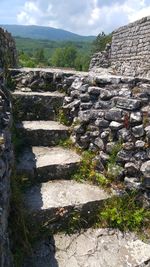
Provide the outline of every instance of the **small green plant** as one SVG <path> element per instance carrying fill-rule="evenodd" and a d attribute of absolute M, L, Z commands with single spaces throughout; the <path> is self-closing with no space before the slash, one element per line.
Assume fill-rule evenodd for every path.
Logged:
<path fill-rule="evenodd" d="M 121 197 L 115 196 L 105 202 L 103 209 L 100 212 L 98 218 L 99 216 L 99 223 L 96 225 L 100 225 L 104 227 L 118 228 L 119 230 L 124 231 L 130 230 L 131 231 L 140 231 L 148 222 L 150 218 L 150 210 L 145 210 L 147 209 L 143 208 L 142 203 L 138 200 L 138 196 L 136 192 L 135 191 L 133 192 L 127 193 Z"/>
<path fill-rule="evenodd" d="M 58 121 L 63 124 L 67 126 L 71 125 L 70 124 L 70 121 L 69 123 L 67 116 L 64 111 L 65 110 L 61 109 L 57 112 L 56 111 Z"/>
<path fill-rule="evenodd" d="M 59 141 L 58 145 L 63 147 L 66 148 L 72 149 L 74 146 L 74 145 L 71 139 L 69 138 L 65 138 L 67 139 L 61 140 Z"/>
<path fill-rule="evenodd" d="M 105 176 L 100 173 L 98 173 L 96 169 L 97 161 L 95 158 L 96 154 L 94 152 L 90 151 L 86 151 L 82 152 L 82 160 L 81 165 L 78 171 L 74 174 L 73 178 L 78 181 L 82 182 L 83 181 L 88 181 L 98 185 L 105 186 L 107 186 L 109 183 Z"/>
<path fill-rule="evenodd" d="M 116 143 L 113 147 L 110 154 L 109 159 L 109 163 L 112 164 L 116 164 L 117 159 L 117 155 L 118 153 L 122 148 L 122 142 L 120 141 Z"/>
<path fill-rule="evenodd" d="M 112 181 L 113 181 L 120 176 L 124 169 L 119 165 L 118 165 L 115 163 L 108 163 L 107 168 L 107 176 L 111 182 Z"/>

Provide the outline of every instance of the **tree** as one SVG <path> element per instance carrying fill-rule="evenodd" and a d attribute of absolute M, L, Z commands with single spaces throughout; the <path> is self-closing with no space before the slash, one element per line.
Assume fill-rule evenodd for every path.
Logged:
<path fill-rule="evenodd" d="M 93 42 L 92 47 L 93 45 L 92 51 L 93 53 L 97 52 L 104 51 L 107 43 L 111 43 L 112 38 L 112 34 L 109 34 L 107 35 L 103 32 L 99 34 Z"/>
<path fill-rule="evenodd" d="M 45 62 L 45 60 L 44 51 L 42 47 L 41 49 L 37 49 L 35 53 L 35 58 L 37 62 L 38 63 Z"/>
<path fill-rule="evenodd" d="M 77 51 L 75 47 L 71 45 L 72 46 L 67 46 L 64 48 L 59 48 L 55 49 L 55 50 L 53 54 L 51 59 L 51 63 L 53 66 L 60 67 L 68 67 L 72 68 L 75 67 L 75 62 L 77 54 Z"/>

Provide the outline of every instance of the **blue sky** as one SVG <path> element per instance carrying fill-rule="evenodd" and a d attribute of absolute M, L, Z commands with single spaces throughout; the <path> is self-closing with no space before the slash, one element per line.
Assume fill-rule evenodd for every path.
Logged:
<path fill-rule="evenodd" d="M 112 31 L 117 28 L 130 22 L 132 22 L 145 16 L 150 16 L 150 0 L 0 0 L 0 24 L 13 24 L 34 25 L 38 25 L 49 26 L 53 27 L 60 28 L 81 34 L 86 35 L 95 35 L 103 31 L 107 33 Z"/>

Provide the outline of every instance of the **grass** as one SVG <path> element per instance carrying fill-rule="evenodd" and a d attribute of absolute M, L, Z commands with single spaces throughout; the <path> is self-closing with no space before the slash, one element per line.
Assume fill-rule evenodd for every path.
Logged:
<path fill-rule="evenodd" d="M 114 196 L 110 199 L 106 201 L 103 208 L 99 213 L 97 226 L 107 227 L 112 228 L 116 228 L 124 232 L 129 230 L 130 231 L 139 232 L 143 230 L 143 228 L 149 228 L 150 213 L 149 209 L 144 208 L 142 203 L 139 199 L 139 195 L 140 194 L 135 191 L 130 191 L 132 192 L 126 193 L 122 196 Z"/>

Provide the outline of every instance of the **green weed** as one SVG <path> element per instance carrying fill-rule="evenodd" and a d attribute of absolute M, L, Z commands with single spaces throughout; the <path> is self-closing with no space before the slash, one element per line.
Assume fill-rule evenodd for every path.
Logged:
<path fill-rule="evenodd" d="M 145 210 L 147 209 L 143 208 L 142 203 L 138 200 L 138 196 L 136 192 L 129 192 L 131 193 L 127 193 L 123 196 L 114 196 L 110 199 L 106 201 L 103 208 L 100 212 L 98 217 L 99 221 L 98 225 L 100 225 L 104 227 L 117 228 L 122 231 L 127 231 L 127 230 L 139 232 L 142 228 L 142 227 L 146 227 L 150 218 L 150 210 Z"/>

